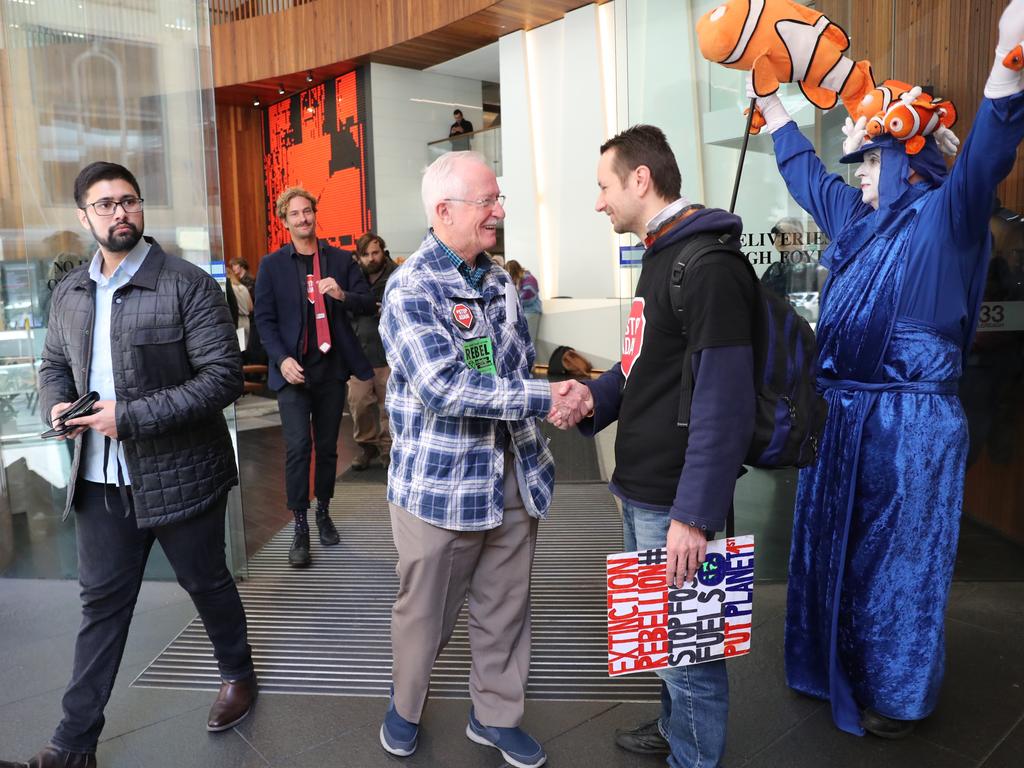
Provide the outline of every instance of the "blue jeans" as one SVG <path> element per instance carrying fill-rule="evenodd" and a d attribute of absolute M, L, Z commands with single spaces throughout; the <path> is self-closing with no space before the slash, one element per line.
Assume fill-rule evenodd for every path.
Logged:
<path fill-rule="evenodd" d="M 671 752 L 667 762 L 673 768 L 717 768 L 724 752 L 728 711 L 728 678 L 724 660 L 665 669 L 656 673 L 662 680 L 662 709 L 658 728 L 670 744 Z M 671 519 L 667 512 L 657 512 L 643 509 L 623 501 L 624 552 L 665 546 Z"/>

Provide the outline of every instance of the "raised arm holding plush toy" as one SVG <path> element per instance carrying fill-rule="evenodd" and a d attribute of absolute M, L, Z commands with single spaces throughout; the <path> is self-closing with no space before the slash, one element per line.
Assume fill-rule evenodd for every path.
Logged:
<path fill-rule="evenodd" d="M 800 692 L 831 701 L 834 721 L 844 731 L 899 739 L 935 707 L 944 672 L 944 615 L 957 547 L 967 445 L 965 418 L 956 392 L 965 354 L 975 332 L 990 250 L 989 221 L 997 184 L 1010 173 L 1024 130 L 1024 103 L 1020 46 L 1024 38 L 1024 0 L 1013 0 L 1002 14 L 996 58 L 972 130 L 949 172 L 940 150 L 953 153 L 959 143 L 949 128 L 956 116 L 951 104 L 892 80 L 850 105 L 842 163 L 857 163 L 858 190 L 828 172 L 774 93 L 756 101 L 773 138 L 777 162 L 790 193 L 832 241 L 821 260 L 830 271 L 817 328 L 821 386 L 830 407 L 818 462 L 800 475 L 791 555 L 785 644 L 787 684 Z"/>

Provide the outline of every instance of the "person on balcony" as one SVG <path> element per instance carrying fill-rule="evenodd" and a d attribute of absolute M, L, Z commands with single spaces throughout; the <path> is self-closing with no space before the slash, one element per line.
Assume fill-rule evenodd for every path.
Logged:
<path fill-rule="evenodd" d="M 462 111 L 456 108 L 453 113 L 455 120 L 450 127 L 449 133 L 449 137 L 453 139 L 451 142 L 452 149 L 456 151 L 470 150 L 470 140 L 468 136 L 463 138 L 456 138 L 473 132 L 474 128 L 472 123 L 464 118 Z"/>

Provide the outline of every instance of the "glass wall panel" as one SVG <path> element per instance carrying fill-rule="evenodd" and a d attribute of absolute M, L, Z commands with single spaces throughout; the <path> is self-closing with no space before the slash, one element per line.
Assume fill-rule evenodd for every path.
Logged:
<path fill-rule="evenodd" d="M 155 238 L 163 248 L 223 276 L 207 3 L 190 0 L 147 0 L 115 4 L 93 0 L 0 3 L 0 287 L 3 303 L 0 332 L 0 458 L 4 491 L 0 511 L 0 576 L 75 577 L 74 522 L 61 523 L 70 465 L 69 444 L 40 440 L 41 425 L 36 394 L 36 379 L 53 287 L 66 273 L 93 257 L 96 242 L 78 222 L 72 196 L 73 180 L 82 167 L 95 160 L 113 160 L 134 171 L 145 199 L 146 234 Z M 229 546 L 237 567 L 245 564 L 237 490 L 229 501 Z M 148 575 L 168 579 L 171 570 L 156 548 Z"/>

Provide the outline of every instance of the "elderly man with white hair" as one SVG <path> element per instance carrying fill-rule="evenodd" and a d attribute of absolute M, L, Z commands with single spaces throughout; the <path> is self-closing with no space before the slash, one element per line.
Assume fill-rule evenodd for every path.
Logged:
<path fill-rule="evenodd" d="M 384 297 L 380 331 L 391 370 L 386 400 L 393 436 L 388 495 L 400 584 L 392 615 L 393 695 L 379 735 L 384 749 L 396 756 L 414 753 L 433 664 L 450 638 L 463 602 L 469 597 L 469 636 L 472 660 L 467 738 L 498 749 L 511 766 L 534 768 L 547 760 L 542 746 L 520 728 L 530 661 L 530 576 L 539 520 L 546 517 L 553 490 L 554 464 L 537 420 L 550 414 L 578 412 L 583 406 L 577 395 L 556 395 L 554 385 L 530 377 L 535 355 L 517 293 L 507 273 L 492 263 L 484 252 L 496 244 L 496 229 L 506 214 L 496 177 L 482 156 L 472 152 L 451 152 L 437 159 L 425 172 L 421 191 L 430 228 L 421 246 L 390 279 Z"/>

